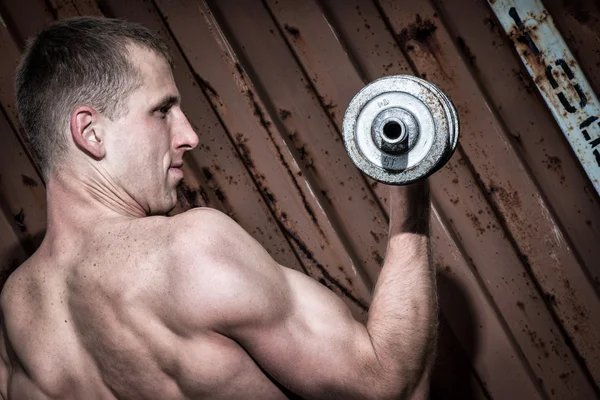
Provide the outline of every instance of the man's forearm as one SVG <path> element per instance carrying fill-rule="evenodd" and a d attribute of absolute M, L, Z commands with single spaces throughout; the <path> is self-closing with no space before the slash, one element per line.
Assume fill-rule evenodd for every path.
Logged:
<path fill-rule="evenodd" d="M 390 379 L 398 379 L 391 384 L 400 383 L 405 394 L 413 392 L 431 363 L 435 350 L 437 323 L 437 297 L 435 287 L 435 274 L 430 262 L 429 245 L 429 226 L 430 206 L 428 182 L 424 181 L 404 187 L 392 187 L 390 201 L 390 234 L 385 262 L 376 285 L 374 296 L 369 313 L 367 328 L 372 339 L 374 349 L 383 368 L 392 375 Z"/>

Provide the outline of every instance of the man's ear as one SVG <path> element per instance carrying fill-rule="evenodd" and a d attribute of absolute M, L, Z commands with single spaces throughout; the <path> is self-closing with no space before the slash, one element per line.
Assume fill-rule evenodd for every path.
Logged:
<path fill-rule="evenodd" d="M 100 123 L 99 113 L 94 109 L 88 106 L 80 106 L 75 109 L 71 115 L 70 124 L 70 128 L 71 134 L 77 146 L 93 157 L 98 160 L 104 158 L 106 152 L 104 136 L 104 130 Z"/>

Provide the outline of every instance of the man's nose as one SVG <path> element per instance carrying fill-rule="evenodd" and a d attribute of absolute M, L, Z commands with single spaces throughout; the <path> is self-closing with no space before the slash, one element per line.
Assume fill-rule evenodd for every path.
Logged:
<path fill-rule="evenodd" d="M 199 140 L 197 135 L 188 120 L 184 113 L 180 110 L 180 116 L 179 123 L 176 129 L 174 140 L 175 141 L 174 146 L 177 149 L 182 148 L 186 151 L 194 149 L 198 144 Z"/>

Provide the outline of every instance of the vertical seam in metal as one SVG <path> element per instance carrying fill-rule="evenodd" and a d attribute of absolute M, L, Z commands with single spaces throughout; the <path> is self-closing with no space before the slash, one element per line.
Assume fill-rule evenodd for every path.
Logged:
<path fill-rule="evenodd" d="M 578 263 L 580 268 L 592 287 L 598 299 L 600 299 L 600 288 L 593 284 L 594 280 L 580 254 L 574 246 L 572 240 L 565 229 L 563 223 L 558 218 L 553 206 L 549 201 L 532 171 L 530 166 L 525 160 L 521 151 L 514 144 L 514 139 L 510 132 L 506 122 L 501 118 L 489 92 L 482 83 L 479 75 L 469 63 L 465 63 L 468 70 L 489 109 L 518 160 L 523 167 L 527 176 L 546 207 L 551 218 L 555 222 L 563 237 L 569 249 Z M 438 5 L 438 0 L 431 0 L 432 5 L 435 9 L 444 28 L 450 33 L 450 24 L 446 22 L 447 18 Z M 507 35 L 503 32 L 502 36 L 505 41 L 513 47 Z M 554 120 L 548 108 L 543 104 L 544 111 Z M 570 148 L 567 139 L 561 134 L 561 140 Z M 576 162 L 578 167 L 589 180 L 580 163 Z M 535 98 L 542 100 L 538 90 Z M 519 58 L 517 57 L 520 67 L 523 68 L 522 64 Z M 458 51 L 461 56 L 461 60 L 465 61 L 463 57 L 462 52 Z M 482 181 L 480 184 L 485 189 L 485 186 Z M 506 232 L 513 236 L 511 232 Z"/>
<path fill-rule="evenodd" d="M 288 49 L 302 73 L 306 81 L 316 95 L 317 100 L 328 120 L 332 128 L 342 140 L 342 135 L 338 128 L 337 124 L 325 106 L 323 99 L 298 56 L 271 9 L 266 2 L 266 0 L 262 0 L 263 4 L 276 26 Z M 331 207 L 328 202 L 324 202 L 323 207 L 328 219 L 335 231 L 348 254 L 355 261 L 355 265 L 362 270 L 361 277 L 365 282 L 366 286 L 372 291 L 375 285 L 368 277 L 362 262 L 357 262 L 361 259 L 354 250 L 341 224 L 331 211 Z M 360 177 L 370 195 L 376 202 L 380 211 L 386 220 L 389 219 L 385 208 L 374 191 L 364 174 L 360 173 Z M 311 179 L 311 185 L 316 186 Z"/>
<path fill-rule="evenodd" d="M 275 214 L 273 209 L 269 205 L 269 203 L 266 199 L 264 194 L 254 176 L 247 165 L 241 161 L 243 158 L 239 149 L 225 123 L 208 94 L 201 83 L 202 82 L 196 82 L 206 99 L 210 107 L 221 126 L 226 133 L 237 156 L 255 187 L 265 206 L 269 211 L 280 230 L 284 239 L 288 244 L 294 255 L 304 270 L 305 274 L 309 275 L 309 270 L 308 270 L 299 254 L 295 251 L 286 229 L 281 223 Z M 190 71 L 194 71 L 194 70 L 187 56 L 183 51 L 160 9 L 156 4 L 155 0 L 151 0 L 154 7 L 161 19 L 165 28 L 169 33 L 177 47 L 177 50 L 181 55 Z"/>
<path fill-rule="evenodd" d="M 595 392 L 600 399 L 600 390 L 586 364 L 584 359 L 561 322 L 559 317 L 548 299 L 528 262 L 524 261 L 526 256 L 521 252 L 516 239 L 508 227 L 502 214 L 496 207 L 489 197 L 484 183 L 475 172 L 473 165 L 463 151 L 463 155 L 485 197 L 505 232 L 513 247 L 522 261 L 527 273 L 531 278 L 547 309 L 556 325 L 557 325 L 565 343 L 572 352 L 576 361 Z M 508 142 L 535 188 L 553 220 L 559 228 L 568 247 L 577 262 L 580 269 L 592 287 L 598 299 L 600 299 L 600 291 L 593 283 L 594 281 L 581 256 L 573 245 L 570 236 L 566 234 L 563 224 L 557 216 L 552 205 L 532 173 L 530 166 L 526 163 L 521 153 L 513 144 L 514 139 L 510 135 L 508 127 L 504 120 L 500 118 L 496 107 L 488 107 L 492 113 Z M 489 92 L 485 89 L 478 74 L 473 73 L 473 68 L 466 63 L 467 68 L 482 96 L 488 105 L 493 105 Z M 438 0 L 430 0 L 437 13 L 444 28 L 450 33 L 450 26 L 445 15 L 438 5 Z M 512 53 L 515 54 L 516 50 L 503 29 L 502 36 L 505 42 L 509 43 L 513 49 Z M 517 59 L 521 68 L 524 67 L 517 53 Z M 549 111 L 544 102 L 545 113 Z M 540 100 L 539 90 L 536 98 Z M 581 163 L 576 163 L 582 169 Z M 563 135 L 562 140 L 567 141 Z M 496 14 L 492 13 L 497 20 Z"/>
<path fill-rule="evenodd" d="M 372 0 L 374 5 L 378 12 L 386 28 L 392 37 L 396 45 L 399 49 L 408 64 L 410 68 L 416 76 L 419 76 L 417 67 L 398 40 L 399 39 L 387 15 L 384 11 L 379 1 L 380 0 Z"/>
<path fill-rule="evenodd" d="M 335 218 L 331 217 L 332 213 L 331 208 L 321 194 L 319 190 L 311 190 L 313 195 L 325 214 L 334 231 L 337 234 L 344 249 L 359 271 L 359 275 L 364 282 L 367 288 L 372 286 L 372 283 L 365 271 L 359 258 L 354 252 L 344 235 L 339 233 L 344 231 L 340 227 Z M 258 78 L 251 65 L 245 58 L 242 52 L 237 51 L 240 47 L 236 40 L 232 40 L 233 35 L 229 34 L 227 40 L 233 49 L 239 61 L 243 66 L 245 72 L 253 86 L 254 90 L 264 106 L 268 115 L 273 116 L 278 115 L 273 112 L 275 108 L 272 103 L 269 97 L 265 95 L 265 90 L 262 83 Z M 313 188 L 318 188 L 312 175 L 300 162 L 298 164 L 308 185 Z M 272 116 L 271 120 L 276 127 L 278 132 L 285 132 L 287 131 L 278 118 Z M 213 13 L 225 35 L 228 29 L 227 25 L 222 23 L 222 19 L 218 11 Z M 285 137 L 282 138 L 291 154 L 295 154 L 295 148 L 293 148 Z M 307 78 L 301 64 L 299 67 L 303 73 L 305 78 Z M 279 24 L 275 25 L 280 29 Z M 266 9 L 270 14 L 270 9 Z M 210 0 L 206 3 L 211 3 Z"/>
<path fill-rule="evenodd" d="M 475 265 L 456 233 L 450 224 L 448 219 L 436 200 L 432 198 L 432 202 L 435 207 L 435 211 L 438 215 L 440 222 L 446 229 L 451 240 L 458 250 L 475 279 L 479 287 L 484 294 L 488 302 L 515 352 L 523 363 L 535 388 L 542 397 L 548 398 L 547 394 L 539 387 L 537 377 L 531 365 L 505 319 L 497 304 Z"/>
<path fill-rule="evenodd" d="M 505 232 L 510 243 L 516 253 L 522 261 L 525 259 L 524 255 L 520 250 L 502 215 L 490 198 L 480 177 L 479 178 L 473 165 L 459 143 L 457 146 L 457 152 L 460 153 L 478 186 L 500 224 Z M 589 380 L 591 376 L 581 356 L 568 336 L 563 326 L 561 325 L 557 315 L 549 306 L 548 301 L 540 285 L 530 267 L 529 268 L 523 263 L 524 268 L 532 280 L 534 286 L 540 295 L 550 314 L 552 319 L 561 333 L 565 342 L 572 352 L 576 361 L 583 370 Z M 393 28 L 387 16 L 384 12 L 378 0 L 372 0 L 380 13 L 382 18 L 404 56 L 406 57 L 409 64 L 414 73 L 418 73 L 418 69 L 399 44 Z M 528 369 L 535 375 L 529 362 L 527 362 Z M 509 331 L 510 337 L 518 344 L 511 331 Z M 539 388 L 537 379 L 533 379 L 536 388 Z M 448 230 L 455 237 L 454 229 L 448 229 Z M 544 395 L 547 396 L 544 389 Z M 441 16 L 440 19 L 443 23 Z"/>
<path fill-rule="evenodd" d="M 468 266 L 485 295 L 505 333 L 509 339 L 510 343 L 525 365 L 535 388 L 542 397 L 545 395 L 537 383 L 534 372 L 512 333 L 508 328 L 508 324 L 499 310 L 497 305 L 488 289 L 483 283 L 483 281 L 479 273 L 468 256 L 461 242 L 457 240 L 457 236 L 452 227 L 448 222 L 433 195 L 431 201 L 439 217 L 441 223 L 449 234 L 451 239 L 454 243 Z M 394 30 L 387 16 L 377 0 L 372 0 L 384 23 L 413 72 L 417 73 L 418 69 L 414 63 L 399 44 Z M 367 80 L 366 74 L 358 67 L 359 63 L 353 59 L 354 54 L 344 47 L 345 50 L 363 82 Z M 481 378 L 470 362 L 471 369 L 479 384 L 487 398 L 491 397 Z M 322 0 L 317 0 L 319 5 L 330 24 L 334 29 L 337 27 L 330 15 L 330 11 L 322 4 Z M 301 62 L 298 60 L 286 37 L 286 42 L 297 61 L 299 65 L 303 68 Z M 338 37 L 343 38 L 339 29 L 336 29 L 336 33 Z M 318 93 L 311 80 L 308 79 L 315 92 Z M 383 213 L 387 216 L 385 209 Z M 281 27 L 277 24 L 280 30 L 281 32 Z M 467 354 L 467 359 L 471 359 Z M 336 127 L 338 126 L 333 122 Z"/>
<path fill-rule="evenodd" d="M 529 362 L 525 356 L 512 331 L 508 329 L 508 325 L 504 319 L 486 285 L 482 285 L 483 281 L 479 273 L 474 266 L 468 253 L 459 240 L 453 226 L 449 225 L 440 207 L 436 206 L 436 211 L 440 218 L 440 222 L 446 229 L 451 239 L 455 244 L 469 267 L 487 298 L 512 345 L 518 350 L 517 354 L 523 359 L 533 385 L 542 397 L 547 397 L 546 392 L 540 392 L 541 389 L 537 383 L 536 376 Z M 390 34 L 415 75 L 419 76 L 418 69 L 416 65 L 408 55 L 399 42 L 398 37 L 387 15 L 380 4 L 379 0 L 372 0 Z M 455 152 L 459 154 L 466 160 L 469 159 L 464 155 L 460 141 L 457 145 Z M 439 204 L 432 194 L 432 204 Z M 471 174 L 475 177 L 473 169 L 470 170 Z"/>
<path fill-rule="evenodd" d="M 580 367 L 584 376 L 590 381 L 592 387 L 598 393 L 600 399 L 600 393 L 593 382 L 593 378 L 587 367 L 583 358 L 575 346 L 561 322 L 556 312 L 551 305 L 549 300 L 541 285 L 533 272 L 531 266 L 527 260 L 528 258 L 520 249 L 517 241 L 511 233 L 503 214 L 497 208 L 489 196 L 484 184 L 481 179 L 477 176 L 476 171 L 468 156 L 461 151 L 465 164 L 473 175 L 475 181 L 478 185 L 484 197 L 488 202 L 501 227 L 502 227 L 511 246 L 521 261 L 525 271 L 531 279 L 535 288 L 546 307 L 551 318 L 556 325 L 563 338 L 564 342 L 571 351 L 574 357 L 575 361 Z"/>
<path fill-rule="evenodd" d="M 346 43 L 350 41 L 346 37 L 346 36 L 338 27 L 333 16 L 334 15 L 331 11 L 329 7 L 322 2 L 325 0 L 315 0 L 316 3 L 328 22 L 331 27 L 335 30 L 335 34 L 340 40 L 338 41 L 347 55 L 355 70 L 363 83 L 367 83 L 369 80 L 366 73 L 363 69 L 358 61 L 359 57 L 356 56 L 356 55 Z"/>
<path fill-rule="evenodd" d="M 366 74 L 361 67 L 356 56 L 345 43 L 348 41 L 336 24 L 330 9 L 323 3 L 323 0 L 315 0 L 328 23 L 335 32 L 335 35 L 339 38 L 338 42 L 348 56 L 350 62 L 359 76 L 360 80 L 365 84 L 369 81 L 366 76 Z M 382 213 L 389 223 L 389 216 L 386 208 L 375 192 L 369 181 L 362 172 L 360 175 L 368 189 L 371 196 L 377 203 Z M 343 139 L 342 133 L 331 115 L 328 111 L 321 96 L 316 96 L 320 104 L 324 110 L 337 133 Z M 277 24 L 280 31 L 297 62 L 303 70 L 306 77 L 308 76 L 301 62 L 294 51 L 288 39 L 283 33 L 279 24 Z M 320 94 L 314 83 L 311 79 L 307 79 L 314 92 Z"/>

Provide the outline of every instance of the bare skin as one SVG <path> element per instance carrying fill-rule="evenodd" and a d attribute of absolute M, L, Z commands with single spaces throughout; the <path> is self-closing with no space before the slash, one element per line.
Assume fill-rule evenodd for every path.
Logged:
<path fill-rule="evenodd" d="M 427 183 L 391 190 L 390 238 L 386 258 L 376 289 L 366 326 L 354 320 L 347 307 L 336 295 L 312 279 L 276 263 L 260 245 L 230 218 L 212 209 L 195 209 L 173 217 L 157 216 L 174 208 L 183 153 L 197 146 L 198 140 L 178 105 L 178 92 L 167 64 L 151 52 L 134 46 L 130 52 L 140 69 L 144 84 L 130 97 L 128 114 L 113 122 L 87 106 L 73 111 L 69 131 L 72 146 L 66 166 L 48 181 L 48 229 L 42 245 L 34 255 L 11 275 L 1 295 L 3 341 L 1 346 L 0 391 L 4 399 L 271 399 L 286 398 L 294 393 L 307 398 L 426 398 L 435 345 L 437 314 L 434 275 L 429 261 L 428 240 L 429 201 Z M 170 95 L 176 102 L 157 111 L 155 106 Z"/>

